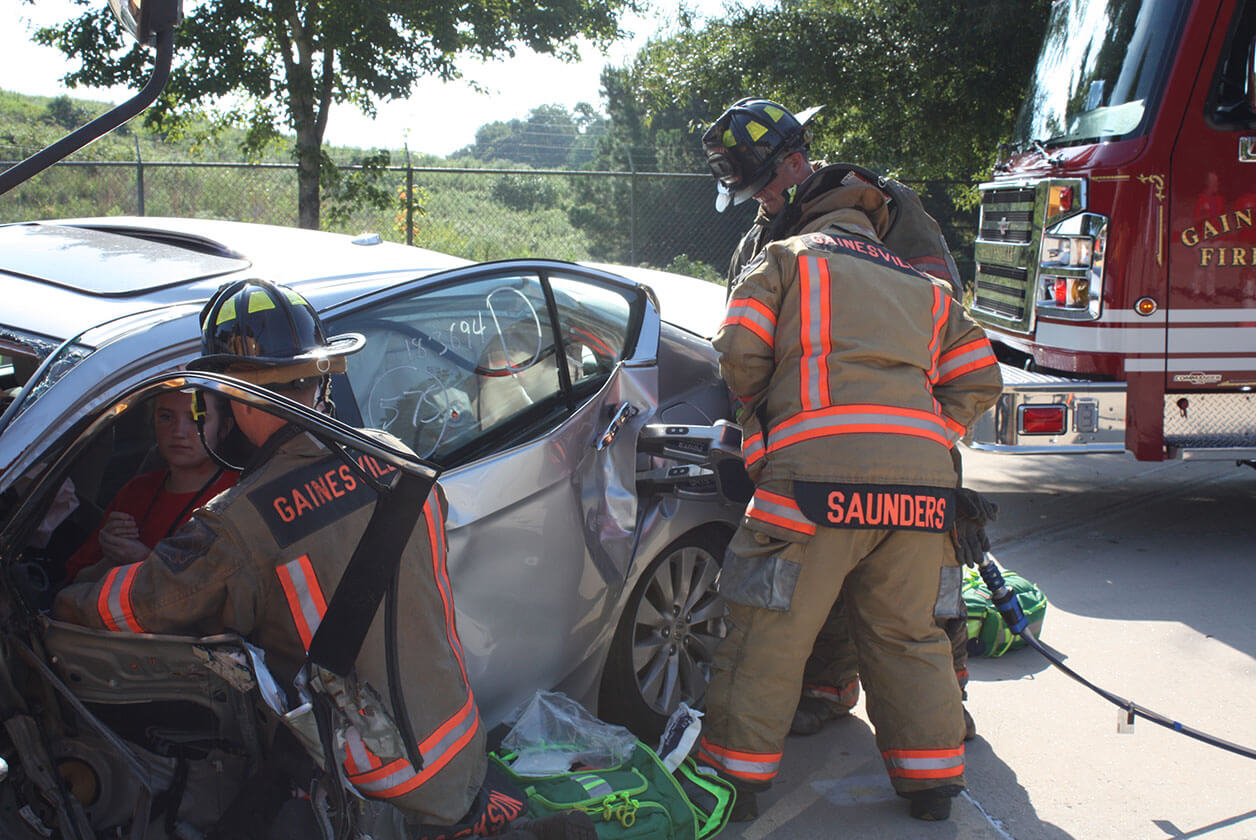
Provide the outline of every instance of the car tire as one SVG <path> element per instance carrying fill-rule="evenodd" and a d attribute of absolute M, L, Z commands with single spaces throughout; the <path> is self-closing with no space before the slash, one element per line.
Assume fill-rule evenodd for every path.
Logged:
<path fill-rule="evenodd" d="M 715 587 L 731 531 L 714 525 L 692 530 L 665 548 L 648 566 L 625 605 L 609 651 L 600 689 L 599 712 L 602 719 L 628 727 L 638 738 L 654 746 L 670 714 L 682 700 L 694 708 L 703 703 L 715 647 L 724 634 L 725 606 Z"/>

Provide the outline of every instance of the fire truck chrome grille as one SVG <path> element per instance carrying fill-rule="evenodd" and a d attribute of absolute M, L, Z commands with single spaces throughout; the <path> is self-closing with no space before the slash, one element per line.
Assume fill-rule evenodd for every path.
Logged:
<path fill-rule="evenodd" d="M 1015 243 L 1029 243 L 1032 237 L 1035 191 L 1031 188 L 1015 188 L 1017 189 L 994 190 L 985 193 L 982 198 L 979 228 L 979 237 L 985 241 Z"/>

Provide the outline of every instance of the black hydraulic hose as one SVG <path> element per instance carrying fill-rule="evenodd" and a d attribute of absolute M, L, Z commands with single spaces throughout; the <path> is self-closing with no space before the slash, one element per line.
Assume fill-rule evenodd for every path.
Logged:
<path fill-rule="evenodd" d="M 992 599 L 1001 616 L 1011 631 L 1019 635 L 1030 646 L 1067 675 L 1126 712 L 1128 722 L 1132 724 L 1137 716 L 1210 745 L 1256 760 L 1256 750 L 1233 743 L 1185 725 L 1135 703 L 1095 685 L 1067 666 L 1039 642 L 1028 628 L 1028 621 L 1016 595 L 1007 586 L 998 568 L 988 555 L 984 555 L 978 566 L 982 579 L 991 593 Z"/>

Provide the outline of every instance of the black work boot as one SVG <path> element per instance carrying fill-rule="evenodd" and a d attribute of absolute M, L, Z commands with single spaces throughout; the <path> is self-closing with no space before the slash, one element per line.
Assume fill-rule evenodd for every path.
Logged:
<path fill-rule="evenodd" d="M 975 738 L 977 733 L 974 720 L 966 708 L 967 707 L 963 707 L 963 716 L 965 727 L 965 734 L 963 740 L 967 742 Z"/>
<path fill-rule="evenodd" d="M 731 822 L 750 822 L 759 816 L 756 791 L 743 788 L 736 785 L 736 798 L 729 818 Z"/>
<path fill-rule="evenodd" d="M 945 785 L 938 787 L 904 794 L 909 801 L 909 813 L 912 818 L 928 821 L 944 821 L 949 819 L 951 811 L 952 799 L 959 793 L 960 788 L 954 785 Z"/>
<path fill-rule="evenodd" d="M 826 722 L 849 714 L 849 710 L 835 705 L 815 697 L 801 697 L 791 722 L 790 731 L 792 735 L 806 736 L 818 733 L 823 727 Z"/>

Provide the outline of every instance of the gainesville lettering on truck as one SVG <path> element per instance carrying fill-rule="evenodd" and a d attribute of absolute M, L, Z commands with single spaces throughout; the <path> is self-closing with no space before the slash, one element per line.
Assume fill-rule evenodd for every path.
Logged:
<path fill-rule="evenodd" d="M 990 451 L 1045 453 L 1132 452 L 1140 461 L 1187 457 L 1256 464 L 1256 120 L 1256 78 L 1248 70 L 1256 45 L 1256 0 L 1056 0 L 1010 148 L 983 185 L 970 312 L 986 329 L 1003 366 L 1005 389 L 999 403 L 974 428 L 971 444 Z"/>

